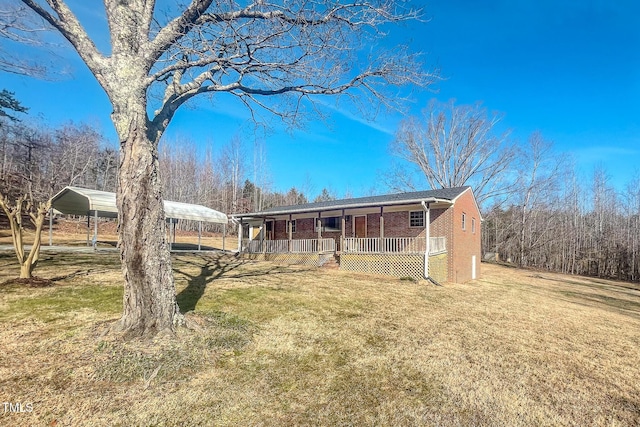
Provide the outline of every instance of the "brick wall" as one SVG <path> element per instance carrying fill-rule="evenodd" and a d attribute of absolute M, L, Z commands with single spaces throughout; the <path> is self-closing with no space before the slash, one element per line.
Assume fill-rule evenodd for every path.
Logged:
<path fill-rule="evenodd" d="M 451 241 L 450 256 L 449 280 L 455 282 L 461 283 L 472 280 L 472 259 L 475 255 L 476 278 L 480 278 L 481 242 L 481 230 L 480 213 L 474 200 L 471 191 L 467 190 L 457 199 L 452 210 L 453 237 Z M 465 229 L 462 228 L 462 215 L 465 214 Z M 471 227 L 475 221 L 475 232 Z"/>
<path fill-rule="evenodd" d="M 401 212 L 396 212 L 384 213 L 384 233 L 386 237 L 424 237 L 426 233 L 425 227 L 410 227 L 409 211 L 403 211 Z"/>

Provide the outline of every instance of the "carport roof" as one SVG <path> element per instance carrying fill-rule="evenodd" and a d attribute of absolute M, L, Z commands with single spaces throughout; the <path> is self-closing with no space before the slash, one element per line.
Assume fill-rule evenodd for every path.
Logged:
<path fill-rule="evenodd" d="M 99 217 L 117 217 L 117 210 L 115 193 L 76 187 L 67 186 L 52 198 L 52 207 L 63 214 L 82 215 L 86 215 L 97 212 Z M 164 201 L 165 214 L 167 218 L 176 219 L 181 219 L 226 224 L 229 220 L 224 213 L 199 205 L 190 204 L 170 201 Z"/>

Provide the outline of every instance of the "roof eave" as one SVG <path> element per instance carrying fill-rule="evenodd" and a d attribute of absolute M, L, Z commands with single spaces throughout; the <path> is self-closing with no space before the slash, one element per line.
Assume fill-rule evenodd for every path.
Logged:
<path fill-rule="evenodd" d="M 353 209 L 368 208 L 382 206 L 389 206 L 408 205 L 419 204 L 423 202 L 428 203 L 444 203 L 452 205 L 454 201 L 446 199 L 430 197 L 428 198 L 423 198 L 403 200 L 382 202 L 380 203 L 363 203 L 344 205 L 337 205 L 329 207 L 313 208 L 292 209 L 276 211 L 247 213 L 239 214 L 232 214 L 231 217 L 235 219 L 239 218 L 262 217 L 277 216 L 281 215 L 332 211 L 344 209 Z"/>

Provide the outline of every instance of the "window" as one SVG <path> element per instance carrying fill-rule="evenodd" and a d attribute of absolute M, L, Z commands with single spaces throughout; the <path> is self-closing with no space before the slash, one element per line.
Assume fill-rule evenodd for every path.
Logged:
<path fill-rule="evenodd" d="M 327 217 L 325 218 L 321 218 L 320 221 L 322 225 L 322 232 L 337 232 L 341 231 L 341 217 Z M 316 220 L 316 232 L 317 230 L 317 226 L 318 220 Z"/>
<path fill-rule="evenodd" d="M 409 217 L 410 227 L 424 227 L 425 225 L 425 218 L 424 216 L 425 212 L 423 211 L 410 211 L 409 213 Z"/>
<path fill-rule="evenodd" d="M 472 218 L 471 226 L 471 230 L 475 235 L 476 229 L 476 222 L 475 218 Z"/>
<path fill-rule="evenodd" d="M 296 232 L 296 220 L 291 220 L 293 221 L 287 221 L 287 234 L 289 231 L 289 227 L 291 228 L 291 232 L 294 233 Z"/>
<path fill-rule="evenodd" d="M 462 213 L 462 229 L 463 231 L 466 230 L 466 214 L 464 213 Z"/>

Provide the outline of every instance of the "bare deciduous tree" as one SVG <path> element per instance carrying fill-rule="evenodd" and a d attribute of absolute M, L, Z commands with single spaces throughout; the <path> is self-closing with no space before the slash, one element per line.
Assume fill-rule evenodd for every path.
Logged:
<path fill-rule="evenodd" d="M 55 131 L 54 146 L 50 157 L 51 169 L 50 181 L 53 191 L 57 191 L 66 186 L 90 186 L 87 171 L 96 163 L 102 140 L 102 136 L 93 128 L 85 124 L 75 125 L 70 123 L 64 125 Z"/>
<path fill-rule="evenodd" d="M 0 0 L 0 71 L 16 74 L 36 76 L 41 77 L 45 77 L 46 67 L 40 62 L 27 55 L 19 55 L 12 53 L 9 44 L 14 43 L 18 43 L 24 45 L 41 46 L 45 45 L 41 36 L 46 27 L 37 16 L 33 15 L 28 8 L 11 1 Z"/>
<path fill-rule="evenodd" d="M 33 269 L 36 267 L 39 257 L 41 242 L 41 232 L 45 221 L 45 217 L 51 206 L 51 201 L 50 199 L 45 202 L 34 202 L 32 195 L 24 195 L 16 199 L 14 204 L 0 192 L 0 207 L 6 215 L 9 221 L 14 249 L 18 261 L 20 265 L 20 277 L 25 279 L 32 278 Z M 34 237 L 33 242 L 29 251 L 25 251 L 23 214 L 28 216 L 35 228 Z"/>
<path fill-rule="evenodd" d="M 514 159 L 515 151 L 507 139 L 507 134 L 498 132 L 496 127 L 500 119 L 497 115 L 490 115 L 478 105 L 472 106 L 456 106 L 453 101 L 443 104 L 432 101 L 421 117 L 411 117 L 402 122 L 391 147 L 394 154 L 418 167 L 431 188 L 445 188 L 472 185 L 479 204 L 492 197 L 503 195 L 512 189 L 512 183 L 508 181 L 506 172 Z"/>
<path fill-rule="evenodd" d="M 544 241 L 548 241 L 553 234 L 552 228 L 546 226 L 536 227 L 536 233 L 532 232 L 533 228 L 530 223 L 533 215 L 541 215 L 545 220 L 550 220 L 552 209 L 548 209 L 557 202 L 558 186 L 563 174 L 563 156 L 557 156 L 553 151 L 552 143 L 544 139 L 540 133 L 536 132 L 530 137 L 526 146 L 519 151 L 517 190 L 513 198 L 517 205 L 520 217 L 518 230 L 519 240 L 518 245 L 519 251 L 518 262 L 520 266 L 528 265 L 527 253 Z"/>
<path fill-rule="evenodd" d="M 161 185 L 158 175 L 158 142 L 179 107 L 197 95 L 227 93 L 235 96 L 251 109 L 260 106 L 281 117 L 297 117 L 306 100 L 315 95 L 348 95 L 357 100 L 365 96 L 387 105 L 395 99 L 380 91 L 389 85 L 430 83 L 432 76 L 424 72 L 414 56 L 399 48 L 387 53 L 376 51 L 376 41 L 383 37 L 381 26 L 417 17 L 417 13 L 392 0 L 345 3 L 329 0 L 314 2 L 281 1 L 217 2 L 210 0 L 191 0 L 182 11 L 167 18 L 156 10 L 156 2 L 152 0 L 104 0 L 111 41 L 109 54 L 101 52 L 64 0 L 20 0 L 67 39 L 78 53 L 108 95 L 113 107 L 112 119 L 119 137 L 121 150 L 117 198 L 119 217 L 119 244 L 125 281 L 124 308 L 118 327 L 128 335 L 153 335 L 159 331 L 172 329 L 183 320 L 176 302 L 172 269 L 166 240 Z M 371 55 L 363 62 L 360 50 L 364 46 L 370 49 Z M 271 95 L 280 95 L 281 106 L 269 100 Z"/>

